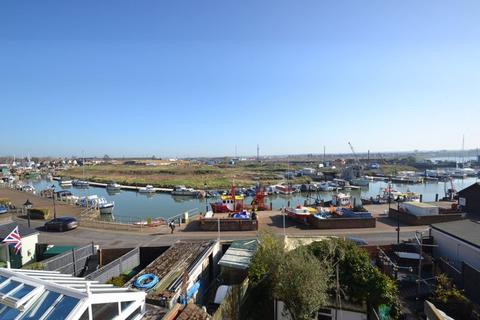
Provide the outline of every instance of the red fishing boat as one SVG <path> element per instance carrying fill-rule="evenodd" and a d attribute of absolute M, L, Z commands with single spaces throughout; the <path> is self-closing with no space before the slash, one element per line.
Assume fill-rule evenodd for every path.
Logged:
<path fill-rule="evenodd" d="M 221 201 L 213 202 L 215 203 L 210 203 L 213 213 L 225 213 L 238 212 L 245 208 L 243 203 L 244 197 L 240 195 L 236 195 L 236 187 L 232 185 L 231 194 L 229 195 L 225 195 L 221 196 Z"/>

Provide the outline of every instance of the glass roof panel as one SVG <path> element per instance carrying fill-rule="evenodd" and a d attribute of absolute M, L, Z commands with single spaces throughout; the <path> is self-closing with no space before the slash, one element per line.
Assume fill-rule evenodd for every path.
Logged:
<path fill-rule="evenodd" d="M 13 298 L 20 299 L 22 298 L 29 293 L 34 289 L 34 287 L 27 285 L 25 285 L 13 294 L 12 295 Z"/>
<path fill-rule="evenodd" d="M 13 320 L 20 314 L 20 310 L 11 308 L 6 306 L 0 309 L 0 319 L 5 320 Z"/>
<path fill-rule="evenodd" d="M 20 285 L 20 283 L 16 281 L 10 281 L 8 284 L 1 288 L 0 289 L 0 293 L 6 294 L 7 293 L 15 288 Z"/>
<path fill-rule="evenodd" d="M 24 320 L 34 320 L 39 319 L 56 300 L 61 294 L 55 292 L 49 291 L 45 291 L 38 299 L 24 314 L 21 319 Z"/>
<path fill-rule="evenodd" d="M 64 320 L 67 316 L 74 308 L 79 302 L 79 299 L 67 296 L 64 296 L 55 306 L 51 313 L 50 313 L 46 319 L 47 320 Z"/>

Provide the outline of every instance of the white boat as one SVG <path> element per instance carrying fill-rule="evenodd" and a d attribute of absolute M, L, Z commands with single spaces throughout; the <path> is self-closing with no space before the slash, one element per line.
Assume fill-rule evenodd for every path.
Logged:
<path fill-rule="evenodd" d="M 106 189 L 109 191 L 120 191 L 121 189 L 121 185 L 116 183 L 109 183 L 108 185 L 107 183 Z"/>
<path fill-rule="evenodd" d="M 73 186 L 81 188 L 85 188 L 89 186 L 89 182 L 88 181 L 80 180 L 75 180 L 72 182 Z"/>
<path fill-rule="evenodd" d="M 355 178 L 350 181 L 352 185 L 357 186 L 369 186 L 369 184 L 370 180 L 365 177 L 358 177 L 360 178 Z"/>
<path fill-rule="evenodd" d="M 112 214 L 114 206 L 115 205 L 113 201 L 112 202 L 108 202 L 105 198 L 99 198 L 97 202 L 97 207 L 99 210 L 101 214 Z"/>
<path fill-rule="evenodd" d="M 332 205 L 338 207 L 344 207 L 352 205 L 352 202 L 350 194 L 340 193 L 342 192 L 334 194 L 333 193 L 332 200 Z"/>
<path fill-rule="evenodd" d="M 85 207 L 94 207 L 97 205 L 99 198 L 97 195 L 88 195 L 90 196 L 85 196 L 81 197 L 77 200 L 77 204 L 80 206 Z"/>
<path fill-rule="evenodd" d="M 183 196 L 195 196 L 195 197 L 200 195 L 200 192 L 192 188 L 188 188 L 184 186 L 175 186 L 171 193 L 172 195 Z"/>
<path fill-rule="evenodd" d="M 140 193 L 154 193 L 156 192 L 155 188 L 151 185 L 147 185 L 147 186 L 139 188 L 138 191 Z"/>
<path fill-rule="evenodd" d="M 71 186 L 72 184 L 72 180 L 70 179 L 64 179 L 60 180 L 60 185 L 63 186 Z"/>

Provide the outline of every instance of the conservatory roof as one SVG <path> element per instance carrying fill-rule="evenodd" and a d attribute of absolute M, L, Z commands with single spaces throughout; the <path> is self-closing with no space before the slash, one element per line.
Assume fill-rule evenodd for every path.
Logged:
<path fill-rule="evenodd" d="M 126 288 L 117 288 L 107 284 L 101 284 L 96 281 L 91 281 L 54 271 L 44 271 L 20 269 L 10 269 L 0 268 L 0 319 L 18 319 L 27 320 L 39 319 L 44 320 L 63 319 L 67 320 L 78 319 L 85 313 L 86 319 L 92 318 L 88 314 L 91 310 L 90 305 L 95 304 L 100 308 L 102 304 L 107 304 L 125 302 L 136 302 L 145 303 L 145 293 Z M 128 309 L 129 314 L 133 311 Z"/>

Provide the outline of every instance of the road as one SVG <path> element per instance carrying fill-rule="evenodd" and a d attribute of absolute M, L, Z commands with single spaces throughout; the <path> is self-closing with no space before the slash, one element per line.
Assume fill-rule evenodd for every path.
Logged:
<path fill-rule="evenodd" d="M 80 227 L 75 230 L 64 232 L 43 232 L 42 223 L 38 221 L 32 221 L 32 227 L 37 229 L 40 233 L 38 242 L 61 245 L 80 245 L 93 242 L 98 245 L 105 248 L 119 248 L 124 247 L 169 245 L 178 240 L 200 240 L 215 239 L 228 240 L 252 238 L 257 236 L 258 231 L 244 231 L 240 232 L 236 231 L 222 232 L 194 232 L 179 230 L 171 234 L 169 229 L 165 228 L 156 233 L 150 234 L 143 234 L 132 232 L 113 231 L 98 229 L 92 229 Z M 294 226 L 287 226 L 285 232 L 287 236 L 303 237 L 324 236 L 332 236 L 345 237 L 349 236 L 361 238 L 369 242 L 369 244 L 384 244 L 395 243 L 397 240 L 397 234 L 393 228 L 387 230 L 374 228 L 368 229 L 346 229 L 324 230 L 305 230 L 299 229 Z M 400 234 L 402 240 L 412 238 L 416 230 L 426 230 L 428 227 L 403 227 Z M 277 234 L 283 235 L 283 228 L 274 229 L 270 228 L 268 230 Z M 27 220 L 16 218 L 15 220 L 23 226 L 27 226 Z"/>
<path fill-rule="evenodd" d="M 80 227 L 78 229 L 62 233 L 58 232 L 44 232 L 42 227 L 44 222 L 32 220 L 32 227 L 40 231 L 39 240 L 42 243 L 69 245 L 80 245 L 93 242 L 101 247 L 110 248 L 145 246 L 168 245 L 178 240 L 192 240 L 221 239 L 226 240 L 252 238 L 257 236 L 258 231 L 232 231 L 220 232 L 186 231 L 181 226 L 172 235 L 166 226 L 158 228 L 149 232 L 118 231 Z M 397 242 L 396 224 L 384 215 L 387 205 L 379 206 L 365 206 L 377 219 L 376 228 L 353 229 L 318 230 L 299 225 L 294 222 L 287 220 L 284 230 L 280 212 L 276 211 L 261 212 L 258 217 L 260 231 L 266 231 L 281 235 L 285 232 L 287 236 L 307 237 L 320 236 L 335 236 L 344 237 L 351 236 L 361 238 L 372 244 L 388 244 Z M 0 196 L 8 198 L 19 208 L 28 196 L 37 205 L 53 209 L 51 200 L 13 190 L 0 189 Z M 77 216 L 81 210 L 77 207 L 63 204 L 57 204 L 57 211 L 62 215 L 70 215 Z M 412 238 L 416 230 L 426 230 L 428 227 L 414 227 L 401 225 L 401 239 Z M 13 217 L 20 225 L 27 226 L 27 221 L 19 217 Z"/>

